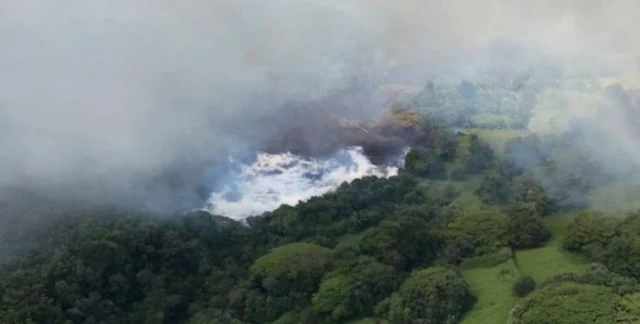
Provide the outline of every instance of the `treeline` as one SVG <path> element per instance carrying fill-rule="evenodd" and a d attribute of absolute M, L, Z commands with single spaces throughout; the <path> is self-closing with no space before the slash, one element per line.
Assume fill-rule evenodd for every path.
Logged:
<path fill-rule="evenodd" d="M 102 217 L 88 217 L 73 225 L 56 228 L 66 238 L 58 247 L 6 272 L 0 279 L 0 318 L 7 323 L 283 323 L 336 323 L 374 315 L 397 322 L 410 322 L 428 318 L 439 321 L 457 319 L 473 304 L 474 297 L 456 269 L 449 264 L 437 264 L 438 256 L 448 242 L 440 232 L 453 214 L 445 207 L 452 197 L 427 197 L 424 188 L 417 186 L 417 180 L 407 175 L 390 179 L 366 178 L 344 185 L 334 193 L 313 199 L 296 207 L 284 206 L 274 212 L 247 220 L 249 226 L 221 217 L 213 217 L 206 213 L 195 213 L 176 219 L 161 221 L 151 217 L 110 214 Z M 346 243 L 348 234 L 359 234 L 363 237 L 355 244 Z M 414 309 L 415 313 L 408 314 L 405 309 Z"/>

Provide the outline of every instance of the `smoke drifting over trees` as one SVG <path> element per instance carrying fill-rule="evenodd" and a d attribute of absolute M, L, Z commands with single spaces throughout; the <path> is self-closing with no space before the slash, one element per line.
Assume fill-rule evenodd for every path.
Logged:
<path fill-rule="evenodd" d="M 7 2 L 1 4 L 0 98 L 0 187 L 26 187 L 51 193 L 133 202 L 144 200 L 161 208 L 199 201 L 194 192 L 211 160 L 229 153 L 243 153 L 257 149 L 277 150 L 290 148 L 279 141 L 284 131 L 296 132 L 294 137 L 305 140 L 305 150 L 318 151 L 333 129 L 320 127 L 319 118 L 330 116 L 375 119 L 381 105 L 372 94 L 379 85 L 396 81 L 421 84 L 427 76 L 454 79 L 498 79 L 511 69 L 536 63 L 546 54 L 561 61 L 577 54 L 601 59 L 609 70 L 636 70 L 638 46 L 633 40 L 634 13 L 640 10 L 636 1 L 540 1 L 533 3 L 522 1 L 405 1 L 237 1 L 111 1 L 100 4 L 72 0 Z M 314 107 L 299 114 L 287 112 L 293 100 Z"/>
<path fill-rule="evenodd" d="M 638 0 L 477 0 L 190 0 L 90 1 L 0 0 L 0 295 L 0 318 L 9 323 L 353 323 L 358 320 L 401 322 L 487 322 L 487 314 L 503 323 L 552 322 L 640 321 L 640 243 L 640 212 L 615 218 L 595 203 L 597 194 L 628 196 L 635 204 L 640 187 L 640 100 L 640 44 L 637 40 Z M 584 275 L 560 273 L 568 269 L 584 269 Z M 520 298 L 508 300 L 513 282 Z M 587 268 L 583 260 L 602 263 Z M 529 274 L 534 281 L 516 279 Z"/>

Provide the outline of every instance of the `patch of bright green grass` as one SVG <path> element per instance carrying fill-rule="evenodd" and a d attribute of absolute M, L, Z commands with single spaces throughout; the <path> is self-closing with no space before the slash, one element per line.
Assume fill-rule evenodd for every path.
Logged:
<path fill-rule="evenodd" d="M 548 245 L 543 247 L 534 249 L 517 251 L 515 255 L 519 269 L 523 275 L 528 275 L 532 277 L 537 281 L 541 281 L 551 277 L 557 274 L 571 272 L 578 273 L 582 273 L 588 263 L 588 261 L 576 255 L 570 254 L 559 247 L 555 245 Z"/>
<path fill-rule="evenodd" d="M 560 273 L 572 272 L 577 273 L 582 273 L 589 262 L 584 257 L 570 253 L 562 249 L 562 243 L 567 227 L 578 213 L 551 215 L 544 218 L 543 222 L 552 232 L 552 239 L 545 245 L 539 248 L 524 250 L 519 250 L 515 252 L 515 260 L 519 270 L 522 275 L 531 275 L 535 280 L 540 281 Z"/>
<path fill-rule="evenodd" d="M 478 196 L 474 194 L 475 189 L 477 188 L 482 180 L 483 175 L 480 175 L 469 178 L 467 181 L 459 182 L 463 184 L 459 194 L 453 202 L 455 204 L 463 210 L 467 212 L 471 212 L 483 210 L 492 210 L 499 213 L 500 207 L 495 205 L 488 205 L 482 202 Z"/>
<path fill-rule="evenodd" d="M 511 259 L 493 267 L 485 268 L 463 269 L 462 273 L 465 279 L 470 285 L 478 300 L 471 310 L 466 314 L 462 321 L 463 324 L 502 324 L 506 323 L 510 312 L 517 298 L 512 295 L 512 286 L 519 276 L 518 270 Z"/>
<path fill-rule="evenodd" d="M 463 319 L 462 324 L 506 324 L 510 311 L 518 299 L 512 295 L 512 285 L 519 276 L 529 275 L 539 281 L 557 274 L 567 272 L 582 273 L 589 261 L 579 256 L 565 252 L 561 247 L 563 238 L 567 227 L 579 212 L 574 213 L 551 215 L 544 218 L 543 223 L 552 231 L 553 237 L 545 246 L 539 248 L 524 250 L 519 250 L 514 253 L 514 258 L 493 267 L 479 267 L 461 270 L 465 278 L 476 294 L 478 301 Z"/>

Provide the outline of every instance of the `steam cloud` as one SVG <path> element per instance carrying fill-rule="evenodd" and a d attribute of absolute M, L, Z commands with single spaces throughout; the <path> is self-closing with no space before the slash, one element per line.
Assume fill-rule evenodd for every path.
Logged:
<path fill-rule="evenodd" d="M 258 215 L 276 208 L 283 204 L 293 205 L 336 188 L 345 181 L 349 181 L 366 176 L 386 177 L 396 175 L 399 169 L 395 166 L 381 167 L 372 164 L 363 153 L 361 148 L 350 148 L 341 151 L 327 159 L 315 159 L 303 158 L 290 153 L 274 154 L 260 153 L 253 164 L 239 164 L 236 172 L 230 172 L 233 180 L 230 185 L 223 188 L 212 195 L 208 203 L 212 213 L 237 218 L 242 218 L 253 215 Z M 396 165 L 402 165 L 401 160 Z"/>
<path fill-rule="evenodd" d="M 383 102 L 371 95 L 379 85 L 392 82 L 419 83 L 429 76 L 476 79 L 500 72 L 503 67 L 532 63 L 542 54 L 562 58 L 586 54 L 606 61 L 609 68 L 621 71 L 637 71 L 640 43 L 635 41 L 640 2 L 617 0 L 518 1 L 496 0 L 475 1 L 301 0 L 212 0 L 157 1 L 3 0 L 0 9 L 0 188 L 24 188 L 54 195 L 81 197 L 135 205 L 142 201 L 157 209 L 191 206 L 207 198 L 206 187 L 223 178 L 207 178 L 213 160 L 270 149 L 271 153 L 281 153 L 278 139 L 286 131 L 293 128 L 305 141 L 306 164 L 330 153 L 314 149 L 330 132 L 294 126 L 320 116 L 374 118 Z M 282 110 L 290 102 L 315 102 L 313 114 L 289 114 Z M 514 53 L 499 40 L 517 40 L 520 52 Z M 278 122 L 268 121 L 275 114 Z"/>

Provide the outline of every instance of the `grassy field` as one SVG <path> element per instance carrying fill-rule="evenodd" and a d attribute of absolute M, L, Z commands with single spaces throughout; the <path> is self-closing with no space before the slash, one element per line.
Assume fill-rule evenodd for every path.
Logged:
<path fill-rule="evenodd" d="M 509 313 L 517 298 L 512 296 L 511 288 L 518 276 L 531 275 L 535 280 L 540 281 L 559 273 L 568 272 L 581 273 L 589 262 L 578 256 L 566 253 L 561 247 L 563 237 L 567 227 L 577 213 L 566 214 L 550 215 L 543 220 L 553 233 L 552 239 L 544 246 L 533 249 L 516 251 L 514 258 L 496 266 L 485 268 L 481 267 L 461 270 L 466 280 L 470 284 L 478 299 L 472 310 L 466 315 L 462 322 L 464 324 L 502 324 L 506 323 Z"/>
<path fill-rule="evenodd" d="M 538 281 L 543 280 L 556 274 L 567 272 L 581 273 L 589 262 L 580 256 L 568 253 L 562 249 L 562 241 L 567 227 L 577 213 L 550 215 L 542 220 L 553 233 L 552 239 L 544 246 L 538 248 L 525 250 L 516 251 L 515 256 L 515 260 L 522 275 L 529 275 Z"/>
<path fill-rule="evenodd" d="M 478 299 L 474 306 L 462 320 L 462 324 L 504 324 L 508 319 L 509 313 L 518 298 L 513 296 L 511 291 L 513 283 L 521 276 L 528 275 L 532 276 L 535 280 L 540 281 L 560 273 L 569 272 L 581 273 L 588 264 L 587 260 L 579 256 L 567 253 L 562 248 L 562 243 L 567 227 L 578 212 L 574 213 L 551 215 L 544 218 L 543 222 L 552 232 L 552 239 L 545 245 L 539 248 L 516 251 L 512 259 L 495 266 L 489 267 L 463 268 L 461 272 L 472 288 Z M 633 188 L 626 186 L 597 188 L 590 197 L 593 208 L 608 209 L 615 207 L 626 206 L 630 208 L 640 208 L 640 199 L 636 200 L 640 195 L 640 185 Z M 430 185 L 454 185 L 460 192 L 454 203 L 466 211 L 472 211 L 499 208 L 484 204 L 473 192 L 483 177 L 477 176 L 462 182 L 442 181 L 426 181 Z M 507 141 L 518 136 L 526 135 L 528 131 L 472 129 L 466 132 L 475 134 L 491 145 L 496 152 L 501 153 Z M 463 157 L 468 147 L 468 136 L 459 137 L 459 148 Z M 449 170 L 459 166 L 464 161 L 456 160 L 448 165 Z"/>
<path fill-rule="evenodd" d="M 573 255 L 570 255 L 565 252 L 560 250 L 558 246 L 549 245 L 544 247 L 528 250 L 518 251 L 516 254 L 516 259 L 520 270 L 523 275 L 528 275 L 532 277 L 537 281 L 541 281 L 557 274 L 569 272 L 581 273 L 586 266 L 587 262 Z"/>
<path fill-rule="evenodd" d="M 442 188 L 449 185 L 454 187 L 459 193 L 453 202 L 456 205 L 464 210 L 469 212 L 481 210 L 499 210 L 499 206 L 494 206 L 485 204 L 473 193 L 482 180 L 482 175 L 477 176 L 474 176 L 465 181 L 434 180 L 423 180 L 422 185 L 430 188 L 433 192 L 435 194 L 442 192 Z"/>
<path fill-rule="evenodd" d="M 582 273 L 588 264 L 588 260 L 580 256 L 568 253 L 562 249 L 562 243 L 567 227 L 580 211 L 573 213 L 550 215 L 543 219 L 544 224 L 552 231 L 552 239 L 540 248 L 515 251 L 513 258 L 501 264 L 491 267 L 464 268 L 460 269 L 479 300 L 463 319 L 463 324 L 503 324 L 507 322 L 510 310 L 518 299 L 511 294 L 512 284 L 519 276 L 530 275 L 538 282 L 560 273 L 572 272 Z M 563 130 L 572 117 L 594 115 L 600 94 L 594 93 L 581 93 L 573 91 L 550 92 L 540 97 L 529 126 L 529 131 L 478 129 L 465 130 L 470 134 L 475 134 L 488 143 L 499 155 L 504 149 L 504 144 L 512 138 L 525 135 L 531 132 L 544 134 Z M 640 209 L 640 185 L 616 185 L 597 188 L 590 193 L 590 208 L 610 212 L 619 212 Z M 454 202 L 467 211 L 492 207 L 484 205 L 472 192 L 477 184 L 477 178 L 461 183 L 461 193 Z M 605 87 L 619 81 L 626 88 L 640 88 L 640 77 L 630 77 L 623 79 L 599 79 L 601 86 Z M 459 138 L 459 147 L 463 152 L 468 148 L 467 136 Z M 455 160 L 454 167 L 461 162 Z"/>
<path fill-rule="evenodd" d="M 462 270 L 463 275 L 472 288 L 478 299 L 472 310 L 463 318 L 462 324 L 503 324 L 507 322 L 509 312 L 517 299 L 511 295 L 511 288 L 516 279 L 520 276 L 512 260 L 510 260 L 499 265 L 487 268 L 478 268 Z"/>

